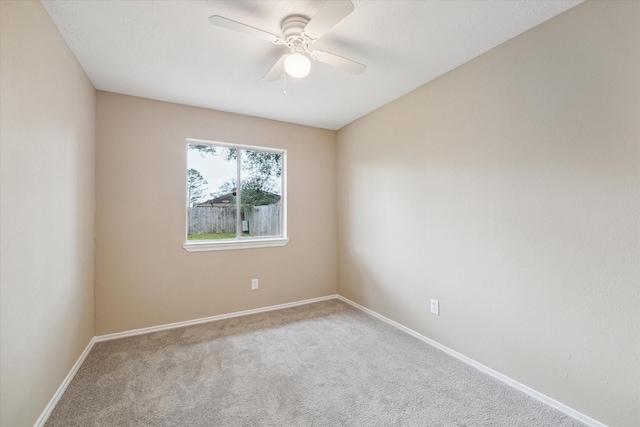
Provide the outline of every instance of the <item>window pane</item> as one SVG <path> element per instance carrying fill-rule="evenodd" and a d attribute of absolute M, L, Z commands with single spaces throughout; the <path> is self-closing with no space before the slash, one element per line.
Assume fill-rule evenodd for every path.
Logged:
<path fill-rule="evenodd" d="M 187 240 L 206 240 L 235 239 L 237 234 L 236 184 L 237 168 L 237 149 L 193 144 L 189 144 L 187 152 L 188 156 L 188 224 Z"/>
<path fill-rule="evenodd" d="M 280 236 L 282 228 L 282 155 L 278 153 L 265 152 L 242 149 L 241 154 L 241 237 L 274 236 Z"/>

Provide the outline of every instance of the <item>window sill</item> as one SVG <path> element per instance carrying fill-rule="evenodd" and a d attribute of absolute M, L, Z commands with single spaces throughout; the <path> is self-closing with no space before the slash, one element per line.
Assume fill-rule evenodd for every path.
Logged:
<path fill-rule="evenodd" d="M 278 238 L 254 239 L 250 239 L 250 238 L 238 240 L 218 241 L 191 241 L 183 243 L 183 248 L 189 252 L 197 252 L 223 250 L 249 249 L 253 248 L 274 247 L 285 246 L 290 239 L 282 237 L 276 237 Z"/>

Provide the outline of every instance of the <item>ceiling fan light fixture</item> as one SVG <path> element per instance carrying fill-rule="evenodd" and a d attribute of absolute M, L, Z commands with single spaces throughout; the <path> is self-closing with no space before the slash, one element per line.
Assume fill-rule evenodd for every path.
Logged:
<path fill-rule="evenodd" d="M 294 52 L 287 56 L 284 61 L 284 66 L 286 73 L 292 77 L 297 78 L 301 78 L 305 77 L 309 74 L 310 70 L 311 64 L 310 60 L 306 56 L 299 52 Z"/>

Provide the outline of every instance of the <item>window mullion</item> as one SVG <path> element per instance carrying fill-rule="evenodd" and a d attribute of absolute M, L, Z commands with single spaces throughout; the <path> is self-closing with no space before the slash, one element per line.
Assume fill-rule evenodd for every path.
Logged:
<path fill-rule="evenodd" d="M 242 235 L 242 223 L 241 206 L 242 202 L 241 185 L 241 149 L 236 149 L 237 157 L 237 163 L 236 190 L 236 239 L 240 238 Z"/>

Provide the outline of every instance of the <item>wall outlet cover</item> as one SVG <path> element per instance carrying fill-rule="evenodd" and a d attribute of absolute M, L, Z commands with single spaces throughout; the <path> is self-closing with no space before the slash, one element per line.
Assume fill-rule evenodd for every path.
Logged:
<path fill-rule="evenodd" d="M 437 315 L 439 315 L 439 301 L 434 299 L 431 299 L 431 313 Z"/>

